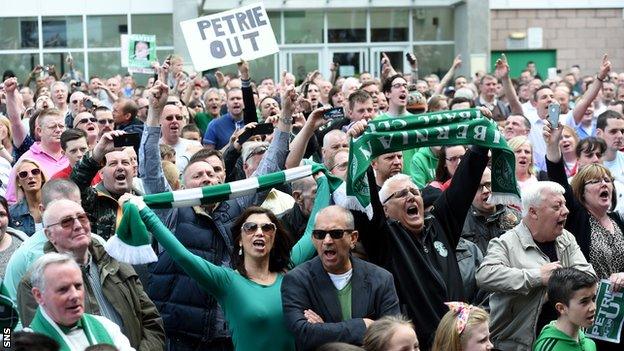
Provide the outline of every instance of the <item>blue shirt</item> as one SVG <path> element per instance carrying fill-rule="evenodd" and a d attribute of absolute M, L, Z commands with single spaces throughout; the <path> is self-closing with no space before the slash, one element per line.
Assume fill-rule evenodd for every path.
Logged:
<path fill-rule="evenodd" d="M 203 139 L 203 145 L 214 145 L 216 149 L 220 149 L 229 143 L 230 138 L 236 129 L 243 128 L 244 124 L 243 118 L 239 121 L 235 121 L 233 117 L 230 113 L 228 113 L 211 121 L 208 126 Z"/>

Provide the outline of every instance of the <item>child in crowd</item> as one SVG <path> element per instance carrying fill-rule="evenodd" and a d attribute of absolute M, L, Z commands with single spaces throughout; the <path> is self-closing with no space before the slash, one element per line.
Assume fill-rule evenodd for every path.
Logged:
<path fill-rule="evenodd" d="M 493 345 L 489 338 L 490 334 L 489 329 L 489 316 L 487 312 L 479 307 L 460 302 L 448 302 L 446 304 L 450 309 L 441 320 L 436 331 L 435 337 L 431 351 L 471 351 L 475 350 L 484 351 L 488 351 L 493 349 Z"/>
<path fill-rule="evenodd" d="M 548 297 L 554 305 L 559 315 L 558 319 L 545 326 L 538 337 L 533 347 L 533 351 L 593 351 L 597 349 L 594 341 L 586 337 L 581 328 L 590 327 L 593 323 L 596 310 L 596 302 L 597 278 L 574 268 L 562 268 L 554 271 L 548 283 Z"/>

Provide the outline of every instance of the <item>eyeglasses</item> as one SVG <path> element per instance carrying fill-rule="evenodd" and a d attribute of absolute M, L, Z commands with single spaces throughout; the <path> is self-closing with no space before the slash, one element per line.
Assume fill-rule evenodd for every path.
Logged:
<path fill-rule="evenodd" d="M 390 200 L 394 198 L 398 198 L 397 199 L 406 197 L 410 193 L 415 196 L 419 196 L 420 194 L 419 190 L 415 188 L 407 188 L 396 192 L 391 195 L 383 202 L 384 204 L 388 202 Z"/>
<path fill-rule="evenodd" d="M 598 184 L 602 182 L 607 183 L 607 184 L 612 183 L 614 179 L 610 177 L 606 176 L 604 176 L 604 177 L 596 179 L 589 180 L 584 183 L 586 185 L 591 185 Z"/>
<path fill-rule="evenodd" d="M 97 119 L 93 117 L 88 117 L 90 118 L 84 118 L 78 121 L 79 122 L 75 125 L 79 125 L 85 123 L 91 122 L 94 123 L 99 121 Z"/>
<path fill-rule="evenodd" d="M 41 174 L 41 170 L 39 168 L 35 168 L 29 171 L 22 171 L 18 173 L 17 173 L 19 178 L 22 179 L 26 179 L 28 176 L 30 174 L 34 176 L 37 176 Z"/>
<path fill-rule="evenodd" d="M 492 183 L 490 182 L 487 182 L 479 184 L 479 190 L 483 191 L 486 188 L 491 190 L 492 188 Z"/>
<path fill-rule="evenodd" d="M 275 231 L 276 230 L 276 226 L 275 224 L 270 222 L 266 223 L 245 222 L 241 227 L 246 233 L 251 234 L 257 232 L 259 226 L 263 233 L 270 233 Z"/>
<path fill-rule="evenodd" d="M 114 124 L 114 119 L 101 119 L 96 121 L 101 125 L 110 124 Z"/>
<path fill-rule="evenodd" d="M 446 160 L 450 162 L 456 162 L 460 161 L 463 156 L 463 155 L 459 156 L 456 156 L 446 157 Z"/>
<path fill-rule="evenodd" d="M 406 83 L 394 83 L 393 85 L 392 83 L 392 88 L 398 89 L 402 87 L 407 89 L 408 88 L 408 84 Z"/>
<path fill-rule="evenodd" d="M 331 238 L 335 240 L 340 239 L 343 237 L 346 232 L 351 232 L 355 229 L 344 229 L 322 230 L 316 230 L 316 229 L 312 231 L 312 235 L 314 239 L 320 240 L 324 240 L 328 234 Z"/>
<path fill-rule="evenodd" d="M 75 219 L 79 221 L 81 225 L 85 225 L 89 223 L 89 219 L 86 213 L 81 213 L 77 214 L 74 216 L 68 216 L 64 217 L 58 222 L 51 224 L 47 225 L 46 228 L 48 228 L 52 226 L 59 225 L 64 229 L 68 229 L 71 228 L 74 223 Z"/>
<path fill-rule="evenodd" d="M 184 118 L 184 116 L 180 115 L 171 115 L 164 117 L 166 121 L 168 121 L 170 122 L 174 120 L 174 118 L 178 121 L 182 121 Z"/>

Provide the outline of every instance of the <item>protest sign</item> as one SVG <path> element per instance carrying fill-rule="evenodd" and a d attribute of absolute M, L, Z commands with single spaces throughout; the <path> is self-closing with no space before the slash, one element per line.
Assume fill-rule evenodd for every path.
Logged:
<path fill-rule="evenodd" d="M 134 73 L 142 73 L 153 74 L 154 70 L 151 66 L 152 62 L 157 61 L 156 50 L 156 39 L 154 35 L 137 34 L 127 35 L 127 41 L 128 41 L 126 54 L 128 58 L 128 71 Z"/>
<path fill-rule="evenodd" d="M 587 336 L 593 338 L 615 343 L 619 343 L 621 334 L 622 325 L 624 321 L 624 293 L 612 291 L 608 280 L 601 280 L 598 289 L 596 304 L 596 312 L 593 325 L 586 331 Z"/>
<path fill-rule="evenodd" d="M 243 59 L 247 61 L 273 54 L 279 51 L 275 37 L 263 4 L 257 3 L 232 10 L 181 22 L 181 28 L 194 66 L 197 71 L 201 71 L 213 68 L 220 67 L 236 63 Z"/>

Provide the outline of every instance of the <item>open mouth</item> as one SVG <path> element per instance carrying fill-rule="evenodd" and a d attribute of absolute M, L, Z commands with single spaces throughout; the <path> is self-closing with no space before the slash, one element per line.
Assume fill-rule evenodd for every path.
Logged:
<path fill-rule="evenodd" d="M 403 101 L 407 99 L 407 94 L 401 94 L 397 97 L 402 101 Z"/>
<path fill-rule="evenodd" d="M 87 126 L 86 130 L 90 132 L 95 131 L 95 126 L 90 124 L 90 125 Z"/>
<path fill-rule="evenodd" d="M 114 180 L 121 181 L 125 181 L 126 179 L 126 175 L 123 173 L 120 173 L 116 174 L 114 178 L 116 179 Z"/>
<path fill-rule="evenodd" d="M 37 182 L 35 181 L 31 181 L 26 184 L 30 187 L 32 187 L 36 186 Z"/>
<path fill-rule="evenodd" d="M 72 313 L 77 313 L 81 312 L 82 308 L 82 306 L 80 305 L 74 305 L 76 306 L 71 306 L 67 308 L 68 311 Z"/>
<path fill-rule="evenodd" d="M 518 164 L 524 166 L 528 165 L 528 161 L 524 159 L 520 159 L 519 161 L 518 159 Z"/>
<path fill-rule="evenodd" d="M 599 197 L 604 200 L 608 200 L 609 198 L 609 191 L 605 189 L 606 190 L 602 190 L 599 194 Z"/>
<path fill-rule="evenodd" d="M 414 205 L 413 206 L 409 206 L 407 209 L 407 214 L 411 216 L 418 216 L 418 207 Z"/>
<path fill-rule="evenodd" d="M 264 249 L 266 246 L 266 244 L 264 240 L 258 239 L 252 242 L 253 247 L 259 249 Z"/>
<path fill-rule="evenodd" d="M 336 255 L 336 251 L 335 250 L 327 249 L 329 250 L 324 250 L 323 255 L 326 259 L 331 260 L 335 259 Z"/>
<path fill-rule="evenodd" d="M 564 219 L 557 222 L 558 227 L 559 226 L 563 227 L 565 224 L 566 220 Z"/>

